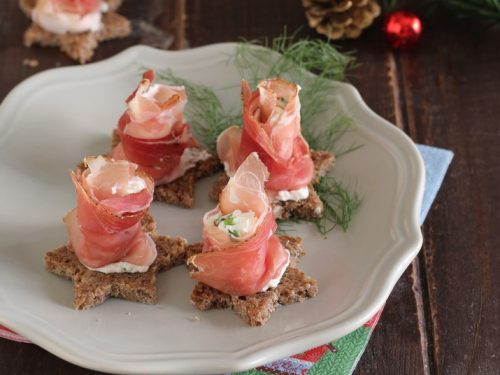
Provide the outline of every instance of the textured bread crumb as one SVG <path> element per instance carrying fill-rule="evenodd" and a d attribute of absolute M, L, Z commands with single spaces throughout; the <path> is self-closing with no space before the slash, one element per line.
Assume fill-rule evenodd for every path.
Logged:
<path fill-rule="evenodd" d="M 316 184 L 320 178 L 326 175 L 330 169 L 334 167 L 335 163 L 335 158 L 334 154 L 328 151 L 319 151 L 311 150 L 311 157 L 313 161 L 314 165 L 314 172 L 312 184 Z"/>

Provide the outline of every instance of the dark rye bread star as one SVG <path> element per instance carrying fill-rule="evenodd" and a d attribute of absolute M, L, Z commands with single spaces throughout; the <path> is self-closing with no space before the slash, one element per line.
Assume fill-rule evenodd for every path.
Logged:
<path fill-rule="evenodd" d="M 195 166 L 187 171 L 184 175 L 169 183 L 161 185 L 155 187 L 154 194 L 154 200 L 171 204 L 177 205 L 182 207 L 191 208 L 194 202 L 194 188 L 196 181 L 216 173 L 222 169 L 221 163 L 217 157 L 212 155 L 211 157 L 206 160 L 197 162 Z M 118 130 L 114 129 L 112 136 L 112 148 L 114 148 L 120 141 Z"/>
<path fill-rule="evenodd" d="M 71 58 L 78 61 L 82 64 L 90 60 L 99 43 L 108 40 L 127 37 L 131 32 L 131 28 L 130 21 L 124 17 L 115 12 L 120 6 L 123 0 L 106 0 L 109 10 L 102 15 L 102 27 L 99 31 L 91 32 L 57 34 L 46 30 L 34 22 L 31 25 L 24 34 L 24 45 L 30 47 L 36 44 L 49 47 L 58 47 Z M 19 3 L 22 10 L 30 19 L 32 11 L 36 4 L 37 0 L 20 0 Z"/>
<path fill-rule="evenodd" d="M 151 216 L 147 213 L 142 221 L 143 228 L 150 233 L 157 247 L 158 256 L 147 272 L 143 273 L 121 273 L 107 274 L 90 270 L 81 264 L 69 243 L 45 254 L 45 264 L 48 271 L 73 281 L 74 287 L 74 308 L 78 310 L 87 310 L 100 304 L 110 297 L 115 297 L 137 302 L 152 304 L 157 303 L 157 273 L 186 262 L 186 251 L 188 247 L 186 240 L 182 238 L 173 238 L 166 236 L 160 236 L 156 234 L 155 224 Z"/>
<path fill-rule="evenodd" d="M 298 264 L 298 259 L 306 253 L 302 248 L 301 237 L 279 236 L 280 240 L 284 247 L 288 249 L 291 256 L 290 263 L 282 278 L 278 287 L 252 296 L 234 296 L 220 291 L 198 281 L 191 294 L 191 301 L 198 309 L 203 311 L 213 309 L 231 309 L 251 326 L 259 326 L 265 324 L 277 307 L 281 305 L 286 305 L 304 301 L 317 295 L 318 291 L 318 286 L 316 280 L 307 276 L 297 268 Z M 202 251 L 202 244 L 194 244 L 189 247 L 188 252 L 188 258 Z"/>
<path fill-rule="evenodd" d="M 314 188 L 314 184 L 318 182 L 321 177 L 325 176 L 330 168 L 332 168 L 335 162 L 335 156 L 331 153 L 327 151 L 311 151 L 311 155 L 314 165 L 314 173 L 312 182 L 309 186 L 309 196 L 305 199 L 297 201 L 276 201 L 272 203 L 275 215 L 281 219 L 295 218 L 308 220 L 319 218 L 323 215 L 323 204 L 320 198 Z M 219 194 L 227 184 L 230 178 L 225 174 L 221 174 L 209 194 L 210 198 L 214 201 L 218 201 Z"/>

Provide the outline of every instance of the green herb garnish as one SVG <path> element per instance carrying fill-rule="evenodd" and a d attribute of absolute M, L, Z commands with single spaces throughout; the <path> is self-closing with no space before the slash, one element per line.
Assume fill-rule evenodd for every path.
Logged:
<path fill-rule="evenodd" d="M 236 224 L 237 224 L 235 217 L 231 214 L 228 214 L 223 218 L 223 222 L 225 226 L 232 226 Z"/>
<path fill-rule="evenodd" d="M 232 226 L 237 224 L 236 218 L 234 217 L 232 213 L 220 217 L 214 220 L 214 225 L 217 226 L 222 222 L 224 225 L 225 226 Z"/>
<path fill-rule="evenodd" d="M 326 176 L 321 178 L 319 182 L 313 186 L 324 204 L 324 212 L 323 217 L 314 221 L 321 234 L 325 235 L 338 226 L 345 232 L 348 228 L 352 218 L 362 201 L 356 192 L 350 190 L 343 184 L 330 176 Z"/>
<path fill-rule="evenodd" d="M 240 235 L 239 231 L 237 230 L 232 229 L 228 229 L 228 232 L 230 236 L 234 238 L 238 238 Z"/>
<path fill-rule="evenodd" d="M 187 121 L 190 125 L 190 127 L 198 141 L 204 146 L 212 152 L 216 152 L 216 144 L 218 135 L 227 128 L 233 125 L 241 122 L 241 115 L 228 113 L 224 109 L 219 99 L 213 90 L 201 84 L 192 82 L 178 77 L 169 69 L 157 73 L 159 79 L 175 85 L 184 85 L 187 95 L 189 99 L 186 107 L 185 114 Z"/>
<path fill-rule="evenodd" d="M 222 223 L 226 228 L 231 239 L 235 239 L 240 237 L 240 232 L 237 230 L 229 227 L 236 225 L 238 222 L 231 212 L 230 214 L 224 215 L 214 220 L 214 226 L 218 226 Z"/>
<path fill-rule="evenodd" d="M 321 178 L 319 182 L 314 185 L 316 191 L 323 203 L 324 207 L 323 217 L 318 219 L 306 220 L 293 218 L 287 219 L 277 219 L 278 227 L 276 233 L 283 235 L 294 231 L 293 224 L 309 221 L 314 223 L 320 233 L 324 236 L 338 226 L 346 233 L 353 216 L 362 202 L 355 190 L 351 190 L 331 176 L 326 176 Z"/>
<path fill-rule="evenodd" d="M 240 69 L 242 77 L 248 79 L 255 86 L 260 80 L 271 77 L 285 76 L 301 85 L 303 80 L 308 74 L 304 72 L 312 72 L 323 78 L 344 81 L 349 70 L 356 66 L 352 52 L 343 53 L 335 46 L 328 41 L 321 39 L 297 39 L 297 32 L 288 36 L 285 28 L 284 34 L 271 40 L 266 39 L 262 40 L 243 41 L 239 45 L 235 56 L 237 65 Z"/>
<path fill-rule="evenodd" d="M 485 21 L 488 26 L 500 26 L 500 0 L 437 0 L 433 1 L 427 0 L 427 3 L 431 6 L 441 6 L 454 12 L 458 18 L 476 18 Z"/>
<path fill-rule="evenodd" d="M 418 15 L 425 13 L 429 16 L 442 17 L 447 10 L 460 19 L 474 19 L 481 20 L 488 27 L 498 27 L 500 24 L 500 0 L 421 0 L 417 2 L 408 0 L 380 0 L 380 4 L 385 12 L 389 12 L 398 9 L 407 9 L 417 11 Z M 442 11 L 437 12 L 438 9 Z"/>
<path fill-rule="evenodd" d="M 295 218 L 283 219 L 278 218 L 276 219 L 277 227 L 276 234 L 281 235 L 285 235 L 289 233 L 290 232 L 294 232 L 295 230 L 294 226 L 293 225 L 301 222 L 301 220 Z"/>

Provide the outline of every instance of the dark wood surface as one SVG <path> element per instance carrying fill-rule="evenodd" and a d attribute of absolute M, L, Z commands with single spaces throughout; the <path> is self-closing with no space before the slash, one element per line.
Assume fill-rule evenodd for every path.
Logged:
<path fill-rule="evenodd" d="M 425 35 L 419 46 L 405 53 L 395 53 L 386 47 L 380 21 L 357 40 L 337 43 L 347 50 L 354 49 L 361 65 L 352 73 L 350 80 L 359 90 L 370 107 L 405 131 L 417 142 L 452 149 L 455 157 L 444 184 L 423 228 L 424 242 L 422 251 L 397 284 L 387 303 L 379 324 L 354 374 L 500 374 L 500 105 L 500 31 L 481 32 L 482 27 L 465 21 L 457 22 L 444 14 L 424 19 Z M 121 13 L 134 20 L 135 31 L 129 39 L 105 43 L 99 47 L 94 60 L 104 59 L 136 43 L 164 44 L 172 34 L 171 50 L 233 40 L 240 38 L 272 37 L 281 34 L 285 23 L 291 31 L 302 25 L 301 35 L 318 36 L 307 27 L 300 1 L 282 0 L 184 0 L 173 1 L 151 0 L 125 0 Z M 21 80 L 39 71 L 73 63 L 55 49 L 26 48 L 21 45 L 22 33 L 29 23 L 18 9 L 17 0 L 2 1 L 0 19 L 0 100 Z M 63 361 L 34 345 L 16 343 L 0 339 L 0 374 L 81 374 L 94 373 Z M 35 68 L 23 66 L 24 58 L 38 59 L 40 65 Z M 146 26 L 152 26 L 165 33 L 165 38 L 158 39 Z"/>

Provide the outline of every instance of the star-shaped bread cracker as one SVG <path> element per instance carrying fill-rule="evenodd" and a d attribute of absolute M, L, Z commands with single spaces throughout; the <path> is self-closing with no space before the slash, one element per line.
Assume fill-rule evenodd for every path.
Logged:
<path fill-rule="evenodd" d="M 82 64 L 90 60 L 99 43 L 108 40 L 127 37 L 131 32 L 131 25 L 129 20 L 115 12 L 120 6 L 123 0 L 104 0 L 108 5 L 108 11 L 102 15 L 102 28 L 94 32 L 90 31 L 81 33 L 73 33 L 57 34 L 46 30 L 34 22 L 31 25 L 24 34 L 24 45 L 30 47 L 35 44 L 43 46 L 54 47 L 58 47 L 71 58 L 78 61 Z M 31 13 L 36 4 L 37 0 L 20 0 L 20 6 L 24 13 L 31 19 Z"/>
<path fill-rule="evenodd" d="M 286 305 L 298 302 L 302 302 L 317 295 L 318 291 L 318 286 L 316 280 L 307 276 L 297 268 L 298 259 L 306 253 L 302 248 L 301 237 L 279 236 L 282 245 L 290 251 L 290 263 L 278 286 L 265 292 L 258 293 L 253 296 L 234 296 L 220 291 L 198 281 L 191 294 L 191 301 L 198 309 L 203 311 L 213 309 L 231 309 L 251 326 L 257 326 L 265 324 L 277 307 L 281 305 Z M 189 247 L 188 252 L 188 258 L 202 251 L 202 244 L 194 244 Z"/>
<path fill-rule="evenodd" d="M 196 181 L 214 174 L 221 170 L 222 166 L 219 160 L 216 156 L 213 155 L 206 160 L 197 162 L 195 166 L 187 171 L 184 175 L 169 183 L 161 185 L 155 187 L 154 194 L 154 200 L 171 204 L 177 205 L 182 207 L 191 208 L 194 202 L 194 188 Z M 112 148 L 114 148 L 120 141 L 118 130 L 114 129 L 112 136 Z"/>
<path fill-rule="evenodd" d="M 187 241 L 182 238 L 173 238 L 166 236 L 160 236 L 156 234 L 155 225 L 151 216 L 147 214 L 142 220 L 143 228 L 150 233 L 152 238 L 156 244 L 158 253 L 157 257 L 146 273 L 121 273 L 105 274 L 97 271 L 93 271 L 81 264 L 69 243 L 45 254 L 45 264 L 48 271 L 73 281 L 74 287 L 74 308 L 78 310 L 87 310 L 100 304 L 110 297 L 116 297 L 128 300 L 150 304 L 157 304 L 157 273 L 186 262 L 186 254 L 188 247 Z"/>
<path fill-rule="evenodd" d="M 314 187 L 321 177 L 325 176 L 330 168 L 332 168 L 335 162 L 335 156 L 331 153 L 327 151 L 311 151 L 311 155 L 314 165 L 314 174 L 312 182 L 308 185 L 309 193 L 308 198 L 297 201 L 276 201 L 272 203 L 275 214 L 278 218 L 283 219 L 295 218 L 308 220 L 320 218 L 323 213 L 323 204 Z M 219 195 L 230 179 L 226 174 L 222 174 L 215 183 L 209 195 L 212 200 L 217 202 Z"/>

